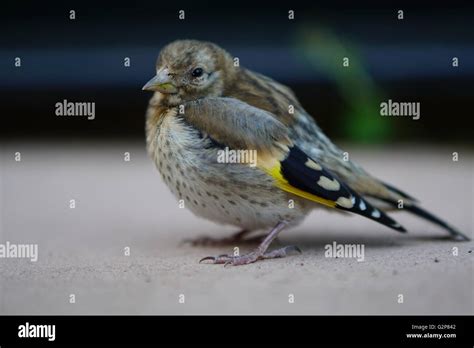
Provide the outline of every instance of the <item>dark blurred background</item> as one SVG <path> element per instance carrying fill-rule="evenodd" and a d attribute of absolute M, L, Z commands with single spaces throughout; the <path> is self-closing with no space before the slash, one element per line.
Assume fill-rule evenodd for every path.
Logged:
<path fill-rule="evenodd" d="M 329 135 L 337 139 L 366 143 L 391 142 L 443 142 L 472 144 L 472 112 L 474 69 L 473 10 L 469 3 L 424 4 L 367 2 L 363 3 L 327 2 L 313 5 L 295 2 L 262 4 L 224 1 L 220 2 L 180 1 L 116 2 L 105 3 L 66 2 L 62 3 L 35 2 L 11 2 L 2 4 L 0 50 L 0 90 L 2 97 L 0 139 L 39 139 L 94 138 L 105 139 L 113 137 L 139 139 L 144 138 L 144 113 L 151 94 L 140 89 L 154 75 L 156 55 L 167 42 L 182 38 L 207 40 L 217 43 L 239 58 L 241 65 L 267 75 L 292 87 L 302 103 Z M 417 121 L 405 117 L 384 118 L 379 115 L 379 104 L 387 100 L 421 103 L 421 119 Z M 96 119 L 90 122 L 84 117 L 56 117 L 55 104 L 63 100 L 96 102 Z M 344 56 L 350 57 L 350 69 L 341 67 Z M 76 10 L 76 20 L 69 20 L 69 10 Z M 295 20 L 288 20 L 288 10 L 295 10 Z M 397 20 L 397 10 L 404 10 L 404 20 Z M 15 57 L 21 57 L 22 67 L 14 67 Z M 185 9 L 185 20 L 178 20 L 178 12 Z M 452 57 L 459 58 L 459 67 L 452 67 Z M 130 57 L 130 67 L 124 67 L 124 57 Z"/>

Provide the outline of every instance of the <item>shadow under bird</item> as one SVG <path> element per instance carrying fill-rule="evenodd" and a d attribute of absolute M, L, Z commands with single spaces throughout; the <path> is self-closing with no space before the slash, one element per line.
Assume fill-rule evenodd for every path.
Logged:
<path fill-rule="evenodd" d="M 298 225 L 311 210 L 322 207 L 345 213 L 359 214 L 400 232 L 405 232 L 404 228 L 384 212 L 397 209 L 398 200 L 403 200 L 404 210 L 430 221 L 446 229 L 455 240 L 469 240 L 466 236 L 419 206 L 416 200 L 402 191 L 375 178 L 354 162 L 344 160 L 343 152 L 331 142 L 301 105 L 291 89 L 267 77 L 234 64 L 233 56 L 213 43 L 190 40 L 179 40 L 169 44 L 161 50 L 156 65 L 156 75 L 142 89 L 155 92 L 149 103 L 146 118 L 147 148 L 163 179 L 176 197 L 183 200 L 187 208 L 197 215 L 219 223 L 236 225 L 242 230 L 231 238 L 215 239 L 207 238 L 202 241 L 241 243 L 250 232 L 260 229 L 270 229 L 255 251 L 242 255 L 225 255 L 206 257 L 202 260 L 217 264 L 243 265 L 264 259 L 285 257 L 293 251 L 300 251 L 296 246 L 290 246 L 268 251 L 270 244 L 284 228 Z M 220 150 L 255 150 L 257 154 L 256 167 L 245 163 L 221 163 L 218 159 Z"/>

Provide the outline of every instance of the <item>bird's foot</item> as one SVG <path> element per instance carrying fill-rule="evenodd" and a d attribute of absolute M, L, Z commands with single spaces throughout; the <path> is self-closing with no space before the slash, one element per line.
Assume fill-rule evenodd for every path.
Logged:
<path fill-rule="evenodd" d="M 260 243 L 265 237 L 265 235 L 260 235 L 253 237 L 247 238 L 243 238 L 251 231 L 243 230 L 229 237 L 220 238 L 216 238 L 205 236 L 200 237 L 192 239 L 187 239 L 183 240 L 182 244 L 189 244 L 193 246 L 234 246 L 237 244 L 244 244 Z"/>
<path fill-rule="evenodd" d="M 215 256 L 211 256 L 205 257 L 198 262 L 211 261 L 210 264 L 224 264 L 224 266 L 231 265 L 236 266 L 240 265 L 244 265 L 256 262 L 256 261 L 265 259 L 282 258 L 288 256 L 293 252 L 301 253 L 301 250 L 296 246 L 288 246 L 281 248 L 277 249 L 270 252 L 263 252 L 258 248 L 252 252 L 240 256 L 223 255 Z"/>

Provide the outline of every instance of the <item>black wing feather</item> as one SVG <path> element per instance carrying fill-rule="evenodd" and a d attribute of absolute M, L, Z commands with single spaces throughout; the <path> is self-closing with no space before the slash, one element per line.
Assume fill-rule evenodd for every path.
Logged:
<path fill-rule="evenodd" d="M 285 159 L 280 162 L 281 174 L 290 185 L 300 190 L 333 202 L 335 208 L 354 213 L 368 218 L 400 232 L 407 232 L 402 226 L 383 212 L 375 208 L 335 175 L 319 163 L 312 159 L 296 146 L 289 147 L 289 152 Z M 330 190 L 318 184 L 322 177 L 328 178 L 326 181 L 334 183 Z M 307 164 L 310 160 L 314 165 L 309 167 Z"/>

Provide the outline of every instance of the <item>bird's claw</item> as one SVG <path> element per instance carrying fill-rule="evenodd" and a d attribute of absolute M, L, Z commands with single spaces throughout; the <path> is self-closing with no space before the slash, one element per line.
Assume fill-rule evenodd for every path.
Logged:
<path fill-rule="evenodd" d="M 215 256 L 209 256 L 205 257 L 200 260 L 199 259 L 199 263 L 203 263 L 201 262 L 211 260 L 211 264 L 225 264 L 231 256 L 224 254 L 221 255 Z"/>
<path fill-rule="evenodd" d="M 227 255 L 225 254 L 217 256 L 208 256 L 201 259 L 199 263 L 206 261 L 211 260 L 210 264 L 223 264 L 225 267 L 230 265 L 235 266 L 248 264 L 256 262 L 256 261 L 266 259 L 281 258 L 285 257 L 289 255 L 293 252 L 301 253 L 301 250 L 296 246 L 285 246 L 287 247 L 280 248 L 267 253 L 263 253 L 258 250 L 251 252 L 247 254 L 236 256 Z"/>
<path fill-rule="evenodd" d="M 303 253 L 302 252 L 301 249 L 297 246 L 292 245 L 290 246 L 286 246 L 282 248 L 280 248 L 264 254 L 263 257 L 264 259 L 281 258 L 288 256 L 292 253 L 295 252 L 299 254 Z"/>

